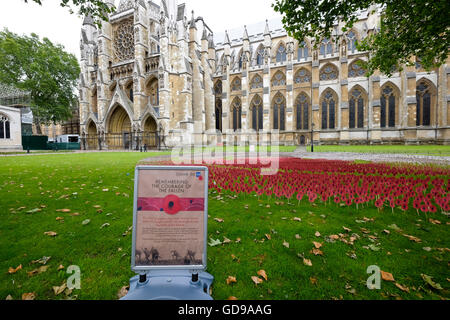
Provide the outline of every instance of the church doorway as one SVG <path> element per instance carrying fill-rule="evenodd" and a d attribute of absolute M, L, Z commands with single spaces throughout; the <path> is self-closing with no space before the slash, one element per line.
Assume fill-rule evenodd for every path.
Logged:
<path fill-rule="evenodd" d="M 131 149 L 132 145 L 131 126 L 131 121 L 127 113 L 124 108 L 119 105 L 117 105 L 114 110 L 111 114 L 108 123 L 108 130 L 106 136 L 106 143 L 109 150 Z"/>
<path fill-rule="evenodd" d="M 158 143 L 157 128 L 158 130 L 157 124 L 155 120 L 152 116 L 149 116 L 144 123 L 143 130 L 144 128 L 143 137 L 143 146 L 147 144 L 147 148 L 156 148 L 158 147 Z"/>
<path fill-rule="evenodd" d="M 300 144 L 301 146 L 305 146 L 306 142 L 306 139 L 304 135 L 301 135 L 300 138 Z"/>
<path fill-rule="evenodd" d="M 87 149 L 90 150 L 97 150 L 99 145 L 98 144 L 98 134 L 97 129 L 95 123 L 91 120 L 87 128 L 87 134 L 86 139 Z"/>

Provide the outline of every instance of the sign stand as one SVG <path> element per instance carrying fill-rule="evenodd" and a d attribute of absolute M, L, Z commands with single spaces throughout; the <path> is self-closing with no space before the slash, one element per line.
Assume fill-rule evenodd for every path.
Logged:
<path fill-rule="evenodd" d="M 135 182 L 132 257 L 131 262 L 132 268 L 138 275 L 130 279 L 130 288 L 128 294 L 120 300 L 212 300 L 210 294 L 210 288 L 214 280 L 213 276 L 206 272 L 207 255 L 208 183 L 208 167 L 138 166 L 135 173 Z"/>

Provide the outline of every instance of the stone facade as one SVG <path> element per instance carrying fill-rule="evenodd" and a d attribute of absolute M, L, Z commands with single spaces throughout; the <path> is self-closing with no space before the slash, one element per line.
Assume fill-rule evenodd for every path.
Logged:
<path fill-rule="evenodd" d="M 324 144 L 449 143 L 450 139 L 450 66 L 450 62 L 429 73 L 422 69 L 419 61 L 388 77 L 378 73 L 367 78 L 358 61 L 367 59 L 367 53 L 356 50 L 355 41 L 377 31 L 380 13 L 359 12 L 359 21 L 345 34 L 338 33 L 342 26 L 337 24 L 332 39 L 324 39 L 315 51 L 311 38 L 300 42 L 288 36 L 280 21 L 268 21 L 219 34 L 213 33 L 203 18 L 188 14 L 185 4 L 176 5 L 175 0 L 162 0 L 160 4 L 142 0 L 121 0 L 115 13 L 98 30 L 89 16 L 84 20 L 81 39 L 80 111 L 81 132 L 88 148 L 138 148 L 143 145 L 153 146 L 162 143 L 168 146 L 222 142 L 223 138 L 218 132 L 234 134 L 233 143 L 242 144 L 251 130 L 279 131 L 281 144 L 294 145 L 310 143 L 312 128 L 315 142 Z"/>
<path fill-rule="evenodd" d="M 0 106 L 0 150 L 22 150 L 22 143 L 21 120 L 21 113 L 20 109 L 10 107 Z"/>

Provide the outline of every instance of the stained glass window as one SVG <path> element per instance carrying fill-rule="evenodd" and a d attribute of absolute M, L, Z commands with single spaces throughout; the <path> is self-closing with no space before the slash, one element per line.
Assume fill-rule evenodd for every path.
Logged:
<path fill-rule="evenodd" d="M 335 113 L 336 101 L 333 94 L 331 90 L 327 90 L 323 96 L 322 103 L 322 108 L 321 112 L 322 118 L 322 129 L 334 129 L 335 127 Z"/>
<path fill-rule="evenodd" d="M 364 128 L 364 99 L 362 91 L 358 89 L 354 89 L 350 94 L 349 107 L 349 128 L 353 129 L 356 128 Z"/>
<path fill-rule="evenodd" d="M 9 119 L 7 116 L 0 114 L 0 139 L 10 139 L 10 124 Z"/>
<path fill-rule="evenodd" d="M 253 99 L 251 104 L 252 120 L 252 129 L 256 131 L 264 130 L 263 129 L 263 106 L 261 97 L 257 94 Z"/>
<path fill-rule="evenodd" d="M 307 96 L 303 93 L 296 99 L 295 108 L 296 106 L 296 124 L 297 130 L 308 130 L 309 126 L 309 100 Z"/>
<path fill-rule="evenodd" d="M 349 78 L 360 77 L 361 77 L 365 76 L 366 72 L 366 70 L 362 67 L 360 65 L 360 60 L 356 60 L 350 64 L 348 74 Z"/>
<path fill-rule="evenodd" d="M 431 88 L 427 82 L 422 81 L 417 85 L 416 92 L 416 97 L 417 101 L 416 110 L 416 126 L 431 126 Z"/>
<path fill-rule="evenodd" d="M 272 79 L 272 86 L 276 87 L 277 86 L 282 86 L 286 85 L 286 78 L 284 74 L 280 71 L 278 71 L 274 76 Z"/>
<path fill-rule="evenodd" d="M 252 80 L 251 83 L 251 89 L 254 89 L 263 88 L 263 81 L 260 75 L 255 75 Z"/>
<path fill-rule="evenodd" d="M 323 57 L 324 56 L 327 54 L 331 54 L 333 53 L 333 49 L 332 44 L 330 40 L 326 38 L 327 39 L 322 40 L 320 47 L 320 53 Z"/>
<path fill-rule="evenodd" d="M 393 88 L 389 84 L 383 88 L 381 98 L 380 122 L 381 128 L 391 127 L 395 127 L 396 100 Z"/>
<path fill-rule="evenodd" d="M 285 129 L 285 110 L 286 106 L 285 99 L 281 94 L 277 94 L 274 99 L 273 106 L 273 129 L 276 130 L 284 131 Z"/>
<path fill-rule="evenodd" d="M 239 98 L 236 98 L 233 102 L 232 108 L 233 118 L 233 130 L 236 131 L 240 129 L 242 129 L 242 124 L 241 120 L 242 116 L 242 111 L 241 102 Z"/>
<path fill-rule="evenodd" d="M 338 78 L 338 74 L 339 74 L 338 70 L 335 66 L 331 64 L 327 64 L 321 69 L 320 74 L 320 79 L 321 81 L 330 80 L 335 80 Z"/>
<path fill-rule="evenodd" d="M 356 43 L 357 39 L 356 38 L 356 34 L 352 31 L 350 31 L 347 36 L 348 42 L 348 51 L 354 53 L 356 50 Z"/>
<path fill-rule="evenodd" d="M 307 59 L 309 55 L 309 51 L 308 47 L 305 42 L 301 42 L 299 45 L 297 53 L 298 59 L 299 62 L 302 59 L 307 60 Z"/>
<path fill-rule="evenodd" d="M 296 84 L 305 83 L 309 83 L 311 80 L 311 75 L 309 71 L 303 68 L 298 71 L 297 72 L 294 77 L 294 81 Z"/>
<path fill-rule="evenodd" d="M 240 78 L 239 79 L 238 77 L 234 79 L 232 83 L 231 90 L 232 91 L 238 91 L 242 90 L 242 84 Z"/>
<path fill-rule="evenodd" d="M 276 62 L 283 62 L 287 60 L 287 55 L 285 46 L 282 43 L 278 48 L 276 55 Z"/>

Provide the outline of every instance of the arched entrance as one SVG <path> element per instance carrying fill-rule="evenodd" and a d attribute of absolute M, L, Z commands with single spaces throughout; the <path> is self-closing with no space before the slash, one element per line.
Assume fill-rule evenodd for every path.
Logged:
<path fill-rule="evenodd" d="M 111 114 L 107 125 L 107 129 L 106 142 L 108 149 L 112 150 L 129 149 L 132 147 L 131 126 L 131 121 L 127 113 L 124 108 L 119 105 L 118 104 Z"/>
<path fill-rule="evenodd" d="M 157 124 L 155 120 L 152 116 L 148 116 L 148 117 L 145 121 L 143 127 L 143 137 L 142 146 L 147 146 L 147 148 L 157 148 L 158 146 L 158 137 L 157 132 L 158 128 Z"/>
<path fill-rule="evenodd" d="M 99 145 L 98 144 L 98 134 L 97 129 L 95 123 L 91 120 L 87 128 L 86 144 L 88 150 L 97 150 Z"/>
<path fill-rule="evenodd" d="M 300 138 L 300 145 L 303 146 L 306 144 L 306 140 L 304 135 L 301 135 Z"/>

